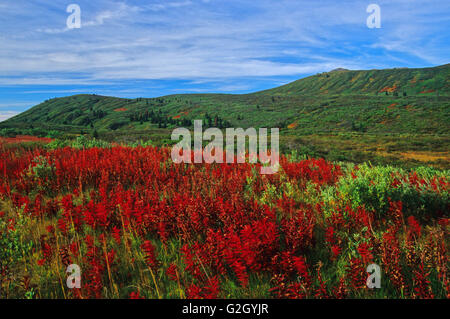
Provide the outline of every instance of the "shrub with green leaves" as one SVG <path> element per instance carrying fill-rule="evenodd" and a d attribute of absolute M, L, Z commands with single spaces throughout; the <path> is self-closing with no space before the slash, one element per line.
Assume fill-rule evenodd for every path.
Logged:
<path fill-rule="evenodd" d="M 16 283 L 11 275 L 17 267 L 20 267 L 27 262 L 25 257 L 29 255 L 33 248 L 33 241 L 25 239 L 24 237 L 26 225 L 26 218 L 20 212 L 15 219 L 10 219 L 0 218 L 0 275 L 0 296 L 3 296 L 5 290 L 11 291 L 17 288 L 18 283 Z M 30 294 L 28 291 L 28 297 Z"/>
<path fill-rule="evenodd" d="M 46 145 L 47 149 L 54 149 L 66 147 L 70 147 L 79 149 L 99 147 L 100 148 L 108 148 L 112 145 L 108 142 L 94 138 L 89 138 L 84 135 L 80 135 L 74 140 L 66 140 L 56 139 Z"/>
<path fill-rule="evenodd" d="M 420 168 L 415 171 L 418 179 L 423 180 L 424 184 L 419 186 L 414 185 L 409 182 L 409 173 L 405 170 L 388 166 L 372 166 L 366 163 L 355 169 L 350 166 L 346 167 L 352 171 L 340 179 L 335 189 L 343 199 L 351 203 L 353 207 L 364 206 L 369 209 L 376 211 L 380 216 L 387 212 L 389 205 L 389 199 L 393 201 L 402 201 L 406 212 L 410 215 L 414 215 L 420 218 L 435 216 L 445 212 L 449 204 L 449 196 L 448 189 L 441 189 L 438 184 L 439 191 L 435 191 L 430 185 L 441 177 L 449 177 L 449 171 L 440 171 L 430 168 Z"/>

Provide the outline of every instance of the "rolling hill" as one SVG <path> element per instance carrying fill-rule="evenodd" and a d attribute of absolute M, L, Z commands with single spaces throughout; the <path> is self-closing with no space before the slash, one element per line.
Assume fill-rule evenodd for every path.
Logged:
<path fill-rule="evenodd" d="M 305 140 L 305 136 L 319 135 L 338 136 L 344 134 L 357 135 L 362 142 L 360 146 L 361 152 L 367 152 L 368 148 L 380 153 L 403 139 L 410 141 L 417 139 L 414 151 L 431 151 L 448 152 L 450 124 L 450 63 L 438 67 L 415 69 L 402 68 L 382 70 L 352 71 L 343 69 L 313 75 L 279 87 L 255 93 L 238 95 L 228 94 L 182 94 L 151 98 L 126 99 L 94 95 L 79 95 L 50 99 L 0 124 L 0 135 L 10 135 L 19 134 L 47 135 L 51 132 L 68 134 L 93 133 L 111 137 L 138 135 L 153 139 L 165 140 L 170 139 L 170 131 L 177 126 L 190 127 L 192 119 L 204 119 L 204 126 L 230 127 L 280 127 L 284 136 L 289 136 L 289 145 L 308 144 L 313 138 Z M 319 155 L 326 155 L 316 143 L 308 148 Z M 381 142 L 384 136 L 397 135 L 396 140 Z M 376 136 L 373 144 L 366 143 L 369 136 Z M 410 142 L 404 150 L 410 151 Z"/>
<path fill-rule="evenodd" d="M 337 69 L 330 72 L 321 73 L 302 79 L 293 82 L 277 88 L 260 92 L 264 94 L 288 96 L 302 94 L 357 94 L 378 95 L 386 92 L 401 95 L 419 95 L 427 93 L 433 93 L 447 95 L 450 93 L 450 63 L 437 67 L 416 69 L 402 68 L 379 70 L 357 71 L 352 71 L 344 69 Z"/>

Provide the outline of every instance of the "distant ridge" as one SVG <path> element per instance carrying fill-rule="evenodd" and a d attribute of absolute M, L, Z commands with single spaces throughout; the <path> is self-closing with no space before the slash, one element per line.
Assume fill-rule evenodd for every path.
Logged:
<path fill-rule="evenodd" d="M 450 64 L 446 64 L 438 67 L 422 68 L 400 68 L 377 70 L 348 70 L 340 68 L 328 72 L 316 74 L 270 90 L 263 91 L 264 94 L 288 95 L 311 94 L 375 94 L 382 93 L 388 89 L 399 94 L 416 95 L 421 94 L 426 91 L 438 92 L 442 95 L 448 95 L 450 92 Z"/>
<path fill-rule="evenodd" d="M 0 123 L 0 129 L 7 130 L 8 134 L 28 134 L 52 130 L 77 133 L 99 131 L 121 131 L 125 132 L 142 131 L 157 128 L 171 128 L 179 126 L 190 126 L 192 119 L 204 119 L 210 126 L 225 127 L 278 127 L 289 132 L 306 133 L 359 131 L 364 132 L 449 134 L 450 128 L 450 63 L 442 66 L 418 69 L 401 68 L 381 70 L 354 71 L 341 68 L 307 77 L 279 87 L 249 94 L 182 94 L 151 98 L 128 99 L 84 94 L 47 100 L 16 116 Z"/>
<path fill-rule="evenodd" d="M 328 73 L 343 71 L 350 71 L 348 69 L 342 68 L 337 68 L 333 70 Z"/>

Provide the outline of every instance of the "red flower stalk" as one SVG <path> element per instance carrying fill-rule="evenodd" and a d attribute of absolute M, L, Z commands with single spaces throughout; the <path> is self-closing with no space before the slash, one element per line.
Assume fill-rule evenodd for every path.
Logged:
<path fill-rule="evenodd" d="M 430 273 L 425 271 L 423 263 L 421 263 L 419 267 L 419 269 L 414 271 L 414 276 L 413 280 L 414 284 L 414 295 L 416 298 L 425 299 L 431 299 L 434 297 L 433 294 L 428 277 L 429 277 Z"/>
<path fill-rule="evenodd" d="M 155 249 L 151 241 L 147 240 L 141 245 L 141 248 L 144 252 L 144 258 L 146 263 L 148 267 L 154 270 L 158 268 L 158 261 L 156 257 Z"/>
<path fill-rule="evenodd" d="M 362 263 L 361 259 L 357 258 L 352 258 L 349 263 L 346 267 L 346 272 L 347 276 L 350 280 L 350 285 L 352 289 L 357 290 L 366 287 L 367 273 L 363 263 Z"/>
<path fill-rule="evenodd" d="M 409 216 L 407 220 L 408 222 L 410 233 L 412 235 L 417 238 L 419 238 L 421 233 L 421 227 L 418 221 L 412 215 L 410 216 Z"/>
<path fill-rule="evenodd" d="M 220 291 L 220 287 L 218 278 L 215 276 L 209 279 L 208 278 L 206 285 L 202 286 L 197 286 L 199 285 L 192 284 L 187 288 L 186 293 L 186 298 L 189 299 L 217 299 L 219 295 Z"/>
<path fill-rule="evenodd" d="M 140 296 L 140 294 L 139 290 L 136 292 L 134 292 L 134 291 L 129 294 L 129 299 L 145 299 L 144 297 Z"/>
<path fill-rule="evenodd" d="M 372 261 L 373 257 L 372 253 L 370 252 L 370 248 L 368 244 L 364 242 L 359 244 L 357 249 L 362 258 L 362 260 L 363 264 L 367 265 Z"/>
<path fill-rule="evenodd" d="M 177 267 L 176 265 L 172 263 L 167 269 L 166 272 L 166 274 L 171 280 L 176 281 L 178 280 L 177 273 Z"/>

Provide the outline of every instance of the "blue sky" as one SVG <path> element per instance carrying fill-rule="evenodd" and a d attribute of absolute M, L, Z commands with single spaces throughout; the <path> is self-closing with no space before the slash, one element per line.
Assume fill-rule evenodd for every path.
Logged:
<path fill-rule="evenodd" d="M 351 69 L 365 69 L 399 67 L 425 67 L 449 63 L 450 43 L 450 0 L 369 0 L 310 1 L 292 0 L 134 0 L 112 1 L 108 0 L 82 1 L 0 0 L 0 121 L 49 98 L 85 93 L 91 93 L 122 97 L 152 97 L 177 93 L 205 93 L 209 92 L 246 93 L 278 86 L 306 76 L 340 67 Z M 367 6 L 373 2 L 381 7 L 381 29 L 371 29 L 366 26 Z M 66 28 L 67 6 L 73 2 L 81 7 L 81 29 Z"/>

